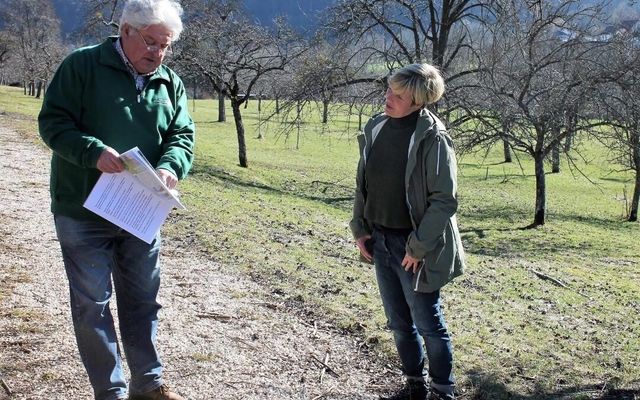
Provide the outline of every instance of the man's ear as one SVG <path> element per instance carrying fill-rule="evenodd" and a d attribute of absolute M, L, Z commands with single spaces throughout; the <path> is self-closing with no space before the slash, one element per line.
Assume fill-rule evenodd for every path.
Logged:
<path fill-rule="evenodd" d="M 131 27 L 132 26 L 127 23 L 124 23 L 120 28 L 120 34 L 122 37 L 124 33 L 125 34 L 128 36 L 130 35 L 130 31 Z"/>

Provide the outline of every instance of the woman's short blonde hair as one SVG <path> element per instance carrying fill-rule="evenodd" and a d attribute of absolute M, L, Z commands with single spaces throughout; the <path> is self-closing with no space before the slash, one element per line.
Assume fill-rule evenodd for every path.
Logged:
<path fill-rule="evenodd" d="M 437 102 L 443 95 L 445 88 L 444 80 L 437 68 L 429 64 L 423 63 L 407 65 L 396 71 L 389 77 L 388 82 L 389 86 L 394 93 L 405 93 L 407 90 L 411 95 L 413 104 L 422 105 L 427 105 Z"/>

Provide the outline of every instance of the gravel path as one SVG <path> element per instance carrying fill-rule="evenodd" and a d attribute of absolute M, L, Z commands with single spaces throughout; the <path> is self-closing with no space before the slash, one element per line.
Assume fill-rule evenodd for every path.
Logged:
<path fill-rule="evenodd" d="M 163 308 L 160 315 L 159 348 L 166 366 L 165 379 L 188 399 L 372 399 L 396 377 L 374 357 L 362 351 L 356 338 L 343 335 L 321 321 L 307 321 L 265 290 L 246 278 L 229 274 L 225 266 L 206 259 L 206 255 L 189 245 L 167 238 L 163 254 L 163 277 L 160 299 Z M 0 196 L 2 200 L 0 232 L 0 375 L 14 394 L 10 396 L 0 387 L 0 399 L 66 399 L 92 399 L 91 390 L 77 353 L 70 318 L 67 283 L 49 208 L 48 184 L 49 152 L 7 128 L 6 117 L 0 117 Z M 322 373 L 322 360 L 332 369 Z"/>

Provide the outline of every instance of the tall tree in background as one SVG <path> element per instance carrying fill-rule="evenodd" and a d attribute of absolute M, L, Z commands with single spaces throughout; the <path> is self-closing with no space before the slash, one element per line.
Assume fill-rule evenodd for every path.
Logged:
<path fill-rule="evenodd" d="M 10 73 L 9 61 L 14 53 L 15 44 L 15 40 L 8 32 L 0 31 L 0 85 L 3 85 L 12 80 L 13 78 Z"/>
<path fill-rule="evenodd" d="M 82 44 L 92 44 L 101 41 L 107 36 L 117 34 L 119 26 L 119 19 L 125 2 L 122 0 L 85 0 L 80 8 L 80 12 L 85 13 L 84 22 L 76 34 L 79 40 Z"/>
<path fill-rule="evenodd" d="M 514 150 L 527 154 L 534 160 L 536 182 L 535 209 L 532 227 L 543 225 L 546 219 L 546 192 L 545 159 L 570 135 L 580 130 L 587 130 L 604 123 L 596 118 L 593 105 L 589 104 L 600 85 L 612 78 L 602 62 L 601 53 L 608 43 L 595 40 L 589 29 L 596 25 L 597 19 L 601 14 L 601 6 L 586 6 L 573 0 L 551 1 L 504 0 L 499 3 L 496 22 L 487 27 L 490 38 L 482 50 L 483 56 L 476 97 L 479 102 L 472 108 L 477 114 L 478 128 L 468 133 L 466 144 L 470 147 L 483 143 L 493 143 L 498 138 L 507 140 Z"/>
<path fill-rule="evenodd" d="M 598 136 L 609 149 L 614 163 L 632 172 L 634 177 L 633 192 L 627 208 L 628 214 L 627 221 L 638 221 L 638 212 L 640 197 L 640 59 L 640 53 L 636 47 L 640 36 L 637 32 L 629 32 L 617 38 L 617 39 L 603 56 L 607 58 L 607 65 L 613 72 L 620 71 L 619 75 L 608 84 L 603 90 L 599 92 L 598 103 L 599 108 L 605 112 L 610 121 L 610 126 L 606 129 L 602 130 Z"/>
<path fill-rule="evenodd" d="M 231 104 L 237 133 L 239 164 L 243 167 L 248 167 L 248 161 L 244 126 L 241 113 L 241 106 L 249 100 L 258 81 L 274 72 L 283 70 L 287 64 L 304 51 L 304 47 L 281 20 L 272 32 L 261 26 L 251 23 L 246 14 L 237 2 L 203 1 L 194 1 L 189 4 L 188 24 L 177 50 L 176 61 L 184 67 L 197 72 L 207 78 L 216 91 L 227 96 Z"/>
<path fill-rule="evenodd" d="M 29 85 L 29 93 L 39 97 L 43 89 L 65 53 L 61 40 L 60 22 L 57 17 L 51 0 L 4 0 L 0 5 L 0 20 L 4 21 L 4 33 L 13 39 L 15 54 L 19 61 L 24 82 Z"/>
<path fill-rule="evenodd" d="M 492 15 L 491 0 L 339 0 L 337 4 L 329 9 L 326 27 L 332 34 L 358 48 L 361 53 L 367 57 L 368 72 L 376 73 L 378 79 L 385 76 L 398 67 L 412 63 L 427 62 L 439 67 L 444 75 L 447 87 L 443 101 L 444 107 L 439 112 L 452 128 L 464 122 L 464 114 L 456 111 L 464 108 L 465 96 L 464 89 L 467 85 L 466 76 L 477 72 L 478 61 L 474 48 L 475 35 L 471 33 Z"/>

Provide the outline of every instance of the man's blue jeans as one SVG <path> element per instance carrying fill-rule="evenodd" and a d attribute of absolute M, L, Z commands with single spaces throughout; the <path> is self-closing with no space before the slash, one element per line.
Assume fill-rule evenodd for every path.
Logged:
<path fill-rule="evenodd" d="M 150 245 L 107 222 L 87 221 L 56 215 L 55 222 L 69 284 L 72 316 L 79 352 L 91 382 L 96 400 L 125 399 L 128 393 L 114 323 L 109 305 L 112 294 L 112 277 L 116 293 L 121 340 L 131 374 L 130 393 L 142 393 L 153 390 L 162 384 L 162 366 L 156 348 L 157 316 L 160 306 L 156 299 L 160 283 L 159 255 L 160 241 L 159 234 Z"/>
<path fill-rule="evenodd" d="M 393 333 L 397 350 L 402 364 L 403 371 L 409 380 L 422 380 L 424 376 L 425 354 L 423 348 L 423 342 L 428 362 L 428 373 L 433 387 L 444 393 L 452 393 L 455 382 L 453 374 L 453 358 L 451 342 L 440 305 L 440 296 L 439 291 L 431 293 L 420 293 L 413 290 L 412 285 L 413 272 L 404 270 L 401 263 L 406 253 L 405 246 L 408 234 L 386 229 L 374 229 L 373 235 L 374 243 L 374 261 L 378 284 L 388 324 Z"/>

